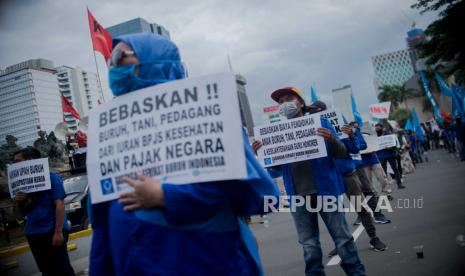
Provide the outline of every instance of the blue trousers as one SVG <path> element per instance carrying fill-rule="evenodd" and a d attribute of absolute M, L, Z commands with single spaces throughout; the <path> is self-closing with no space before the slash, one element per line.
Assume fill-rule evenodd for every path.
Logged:
<path fill-rule="evenodd" d="M 296 211 L 292 213 L 298 234 L 299 242 L 303 248 L 305 264 L 305 275 L 325 275 L 324 268 L 322 261 L 322 252 L 319 237 L 318 212 L 309 212 L 304 205 L 296 207 Z M 319 213 L 323 220 L 335 244 L 337 252 L 341 259 L 341 266 L 347 275 L 365 275 L 365 270 L 359 258 L 356 246 L 345 219 L 344 212 L 326 212 L 320 211 Z"/>

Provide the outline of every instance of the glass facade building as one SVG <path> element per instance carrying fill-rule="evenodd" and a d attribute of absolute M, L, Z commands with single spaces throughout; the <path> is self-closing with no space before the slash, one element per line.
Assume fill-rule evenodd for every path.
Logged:
<path fill-rule="evenodd" d="M 90 110 L 96 104 L 96 100 L 102 91 L 97 75 L 94 73 L 83 70 L 80 68 L 74 68 L 67 66 L 61 66 L 56 68 L 57 72 L 56 74 L 58 82 L 59 90 L 68 101 L 78 112 L 82 117 L 87 116 Z M 77 120 L 69 113 L 64 113 L 64 119 L 70 129 L 76 132 L 77 128 Z"/>
<path fill-rule="evenodd" d="M 379 92 L 379 87 L 386 85 L 403 85 L 407 81 L 414 75 L 415 71 L 411 56 L 409 50 L 406 49 L 379 55 L 372 57 L 372 64 L 374 71 L 375 75 L 374 79 L 375 91 Z"/>
<path fill-rule="evenodd" d="M 106 28 L 112 37 L 116 37 L 122 35 L 138 33 L 142 33 L 146 32 L 161 35 L 169 39 L 170 39 L 170 35 L 169 31 L 162 26 L 155 23 L 150 23 L 145 20 L 141 18 L 136 18 L 131 20 Z"/>
<path fill-rule="evenodd" d="M 35 59 L 20 63 L 6 68 L 0 76 L 0 143 L 3 144 L 7 135 L 13 135 L 18 139 L 17 144 L 23 147 L 30 146 L 38 137 L 38 131 L 43 130 L 47 132 L 53 131 L 56 125 L 63 120 L 63 117 L 60 94 L 58 88 L 58 83 L 52 61 L 40 59 Z"/>

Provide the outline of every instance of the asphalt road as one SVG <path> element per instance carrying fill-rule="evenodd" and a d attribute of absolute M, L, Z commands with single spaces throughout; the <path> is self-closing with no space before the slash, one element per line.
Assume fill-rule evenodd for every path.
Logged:
<path fill-rule="evenodd" d="M 360 257 L 366 269 L 368 275 L 465 275 L 465 248 L 458 245 L 455 238 L 461 234 L 465 235 L 465 162 L 460 162 L 452 155 L 440 150 L 429 152 L 429 162 L 419 165 L 415 172 L 406 176 L 403 183 L 408 187 L 402 190 L 394 190 L 393 212 L 386 214 L 393 222 L 385 225 L 376 224 L 378 235 L 388 246 L 388 250 L 383 252 L 373 252 L 369 246 L 369 239 L 364 230 L 359 236 L 356 241 Z M 297 237 L 291 214 L 287 213 L 276 213 L 270 215 L 268 228 L 257 223 L 258 218 L 254 218 L 255 223 L 251 226 L 259 242 L 260 252 L 266 275 L 274 276 L 297 275 L 304 275 L 304 264 L 301 246 L 297 243 Z M 324 256 L 324 262 L 327 275 L 345 275 L 336 259 L 332 260 L 326 254 L 335 247 L 323 223 L 320 218 L 320 239 Z M 346 217 L 353 234 L 357 227 L 352 225 L 356 215 L 350 212 Z M 423 245 L 424 259 L 418 259 L 414 250 L 416 245 Z M 421 198 L 423 205 L 413 207 L 421 202 Z M 327 265 L 330 261 L 336 265 Z"/>
<path fill-rule="evenodd" d="M 454 156 L 441 151 L 434 151 L 429 154 L 430 162 L 419 165 L 415 172 L 406 176 L 405 181 L 406 189 L 394 191 L 393 212 L 387 214 L 393 223 L 383 225 L 377 224 L 378 236 L 390 247 L 384 252 L 375 252 L 370 249 L 368 236 L 365 231 L 356 231 L 358 227 L 352 225 L 356 215 L 349 212 L 346 216 L 352 233 L 359 232 L 356 241 L 360 256 L 368 275 L 394 275 L 398 276 L 409 275 L 465 275 L 465 248 L 458 245 L 455 238 L 461 234 L 465 235 L 465 162 L 459 162 Z M 298 243 L 291 213 L 275 213 L 270 215 L 268 227 L 258 224 L 258 217 L 253 217 L 254 223 L 251 227 L 259 242 L 260 252 L 266 276 L 304 275 L 304 264 L 301 247 Z M 324 262 L 327 275 L 345 275 L 338 263 L 337 258 L 329 259 L 326 254 L 335 247 L 323 223 L 320 218 L 320 238 L 324 255 Z M 90 247 L 90 236 L 71 242 L 76 244 L 78 249 L 69 253 L 75 271 L 80 275 L 85 275 L 88 264 L 88 254 Z M 6 273 L 8 275 L 39 275 L 31 254 L 27 253 L 21 257 L 19 267 Z M 423 245 L 425 258 L 418 260 L 413 247 L 417 245 Z M 421 208 L 412 208 L 423 200 Z"/>

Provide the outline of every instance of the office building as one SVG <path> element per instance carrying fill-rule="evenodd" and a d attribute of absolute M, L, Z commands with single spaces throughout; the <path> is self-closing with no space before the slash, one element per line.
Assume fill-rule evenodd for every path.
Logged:
<path fill-rule="evenodd" d="M 161 35 L 169 39 L 170 39 L 170 34 L 168 30 L 162 26 L 155 23 L 148 23 L 145 19 L 141 18 L 136 18 L 131 20 L 106 28 L 112 37 L 116 37 L 122 35 L 138 33 L 142 33 L 146 32 Z"/>
<path fill-rule="evenodd" d="M 0 75 L 0 143 L 4 144 L 6 135 L 13 135 L 18 139 L 17 144 L 22 147 L 30 146 L 38 137 L 38 131 L 43 130 L 47 132 L 53 131 L 56 125 L 63 120 L 63 116 L 61 102 L 61 97 L 58 88 L 58 82 L 53 65 L 52 61 L 41 59 L 33 59 L 14 65 L 7 67 Z"/>
<path fill-rule="evenodd" d="M 413 76 L 415 72 L 414 65 L 408 49 L 405 49 L 383 54 L 372 57 L 372 64 L 374 71 L 375 75 L 374 80 L 375 90 L 379 95 L 380 89 L 378 88 L 384 85 L 402 85 Z"/>
<path fill-rule="evenodd" d="M 102 91 L 97 75 L 94 73 L 86 71 L 78 67 L 76 68 L 65 66 L 61 66 L 56 68 L 57 73 L 56 74 L 58 82 L 59 90 L 68 101 L 77 111 L 81 117 L 88 116 L 90 109 L 97 104 L 97 100 Z M 67 124 L 69 129 L 73 131 L 77 131 L 77 120 L 69 113 L 64 113 L 64 119 Z"/>

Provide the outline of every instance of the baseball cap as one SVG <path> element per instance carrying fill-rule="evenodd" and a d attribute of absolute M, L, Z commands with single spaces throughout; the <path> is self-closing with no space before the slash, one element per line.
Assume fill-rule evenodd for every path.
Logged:
<path fill-rule="evenodd" d="M 271 97 L 274 101 L 279 102 L 279 98 L 283 95 L 288 94 L 293 94 L 297 96 L 305 103 L 304 99 L 303 99 L 301 91 L 298 88 L 294 87 L 286 87 L 274 91 L 273 93 L 272 91 Z"/>

